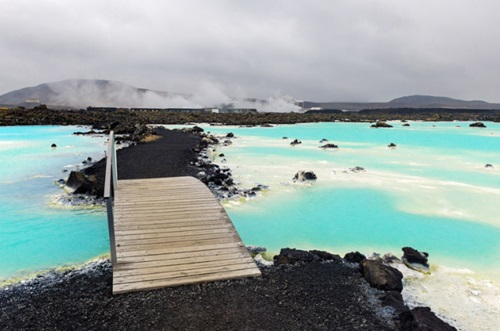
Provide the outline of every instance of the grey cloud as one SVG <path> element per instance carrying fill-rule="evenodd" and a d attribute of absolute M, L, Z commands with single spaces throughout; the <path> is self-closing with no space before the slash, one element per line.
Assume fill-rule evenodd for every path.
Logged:
<path fill-rule="evenodd" d="M 19 88 L 70 78 L 97 78 L 121 81 L 135 86 L 175 92 L 203 93 L 196 102 L 202 104 L 232 96 L 266 98 L 289 95 L 300 99 L 327 101 L 385 101 L 402 95 L 417 94 L 445 95 L 456 98 L 500 101 L 497 90 L 500 80 L 500 67 L 496 62 L 500 54 L 500 25 L 495 16 L 500 7 L 496 1 L 484 0 L 479 4 L 464 0 L 420 1 L 319 0 L 310 2 L 296 1 L 185 1 L 179 2 L 146 0 L 142 2 L 81 0 L 63 2 L 15 0 L 5 0 L 0 15 L 0 29 L 7 32 L 0 35 L 2 48 L 0 94 Z"/>

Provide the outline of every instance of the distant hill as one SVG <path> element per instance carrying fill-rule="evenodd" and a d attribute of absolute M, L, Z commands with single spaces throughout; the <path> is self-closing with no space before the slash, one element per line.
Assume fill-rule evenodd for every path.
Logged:
<path fill-rule="evenodd" d="M 471 101 L 467 101 L 438 96 L 413 95 L 411 96 L 406 96 L 394 99 L 388 102 L 361 103 L 345 102 L 305 102 L 305 107 L 315 107 L 330 108 L 352 111 L 357 111 L 365 109 L 388 109 L 395 108 L 442 109 L 450 108 L 455 109 L 500 109 L 500 104 L 487 102 L 478 100 Z"/>
<path fill-rule="evenodd" d="M 0 96 L 0 104 L 30 106 L 38 104 L 43 104 L 51 106 L 74 108 L 84 108 L 92 106 L 139 107 L 158 106 L 162 99 L 178 97 L 188 99 L 189 95 L 178 94 L 133 87 L 124 83 L 115 81 L 105 80 L 72 79 L 57 82 L 41 84 L 37 86 L 24 88 L 10 92 Z"/>
<path fill-rule="evenodd" d="M 28 87 L 13 91 L 0 96 L 0 106 L 7 105 L 23 106 L 27 108 L 32 108 L 40 104 L 44 104 L 51 108 L 72 108 L 81 109 L 89 106 L 98 107 L 124 107 L 131 108 L 138 107 L 155 108 L 215 107 L 228 108 L 255 108 L 263 112 L 280 112 L 301 111 L 292 98 L 269 98 L 265 100 L 255 99 L 239 99 L 227 97 L 224 101 L 218 104 L 211 104 L 215 101 L 203 100 L 194 95 L 151 90 L 132 86 L 118 81 L 82 79 L 71 79 L 57 82 L 47 83 L 32 87 Z M 357 103 L 353 102 L 320 102 L 308 101 L 300 102 L 301 108 L 322 108 L 322 110 L 314 110 L 311 112 L 328 113 L 343 111 L 355 111 L 377 109 L 472 109 L 480 110 L 487 109 L 500 109 L 500 104 L 486 102 L 477 100 L 467 101 L 437 96 L 413 95 L 397 98 L 388 102 Z"/>

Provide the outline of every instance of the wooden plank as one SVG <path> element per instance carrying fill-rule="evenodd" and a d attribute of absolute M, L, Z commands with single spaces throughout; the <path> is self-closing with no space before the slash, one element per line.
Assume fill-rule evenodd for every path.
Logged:
<path fill-rule="evenodd" d="M 120 268 L 127 268 L 137 264 L 139 266 L 143 263 L 149 262 L 162 261 L 171 261 L 179 259 L 181 260 L 193 258 L 206 258 L 210 256 L 220 256 L 228 254 L 241 254 L 248 255 L 248 253 L 244 247 L 229 247 L 231 248 L 213 249 L 209 249 L 201 251 L 176 252 L 151 255 L 145 255 L 122 257 L 119 263 L 115 264 Z"/>
<path fill-rule="evenodd" d="M 146 244 L 142 244 L 131 247 L 129 247 L 126 245 L 121 246 L 117 246 L 116 250 L 118 258 L 123 254 L 123 255 L 136 253 L 136 255 L 153 255 L 157 253 L 156 250 L 163 249 L 164 247 L 168 247 L 175 250 L 175 252 L 181 251 L 183 249 L 194 246 L 201 248 L 198 250 L 203 250 L 203 247 L 214 245 L 228 244 L 235 243 L 235 239 L 227 236 L 219 238 L 211 239 L 203 239 L 184 241 L 170 241 L 162 243 L 156 244 L 153 243 L 148 245 Z M 145 251 L 149 251 L 151 253 L 141 253 Z"/>
<path fill-rule="evenodd" d="M 118 211 L 117 209 L 116 215 L 124 215 L 129 214 L 136 211 L 142 215 L 142 212 L 149 211 L 149 213 L 155 213 L 162 212 L 166 213 L 193 212 L 197 212 L 207 210 L 214 210 L 221 211 L 224 209 L 220 206 L 207 204 L 208 205 L 192 206 L 194 205 L 188 206 L 180 206 L 180 207 L 164 205 L 154 206 L 146 207 L 148 206 L 142 207 L 127 208 L 121 207 Z M 116 209 L 116 203 L 115 206 Z"/>
<path fill-rule="evenodd" d="M 229 271 L 224 273 L 188 276 L 174 279 L 166 279 L 136 283 L 121 284 L 119 285 L 113 285 L 113 293 L 117 294 L 135 291 L 158 289 L 163 287 L 184 285 L 189 284 L 194 284 L 204 282 L 249 277 L 258 277 L 262 275 L 259 270 L 254 268 L 248 269 Z"/>
<path fill-rule="evenodd" d="M 242 243 L 238 242 L 231 242 L 229 243 L 223 243 L 203 246 L 203 247 L 195 245 L 189 245 L 181 247 L 168 247 L 156 249 L 151 249 L 132 252 L 117 253 L 117 258 L 124 257 L 146 255 L 165 254 L 170 253 L 191 252 L 199 251 L 215 249 L 225 248 L 240 247 L 244 247 Z"/>
<path fill-rule="evenodd" d="M 134 280 L 128 277 L 136 276 L 153 275 L 162 273 L 161 277 L 164 277 L 168 273 L 184 271 L 188 272 L 194 270 L 205 269 L 202 271 L 211 272 L 212 268 L 223 268 L 226 266 L 238 266 L 245 268 L 250 264 L 254 263 L 251 257 L 232 256 L 225 259 L 218 260 L 194 262 L 188 263 L 166 264 L 159 266 L 137 268 L 133 269 L 117 271 L 117 270 L 113 272 L 113 277 L 124 279 L 120 282 L 133 282 Z M 152 278 L 160 278 L 157 276 L 152 276 Z"/>
<path fill-rule="evenodd" d="M 118 223 L 122 222 L 125 224 L 135 223 L 142 224 L 159 224 L 165 222 L 172 223 L 176 223 L 181 221 L 190 222 L 197 222 L 205 220 L 206 221 L 225 219 L 230 219 L 227 215 L 218 211 L 210 211 L 205 214 L 194 215 L 190 215 L 190 219 L 187 219 L 181 215 L 167 215 L 157 214 L 145 219 L 139 215 L 133 215 L 129 214 L 125 215 L 120 215 L 120 217 L 115 217 L 115 222 Z"/>
<path fill-rule="evenodd" d="M 255 263 L 251 260 L 250 262 L 233 264 L 215 265 L 212 263 L 208 266 L 202 266 L 198 267 L 196 264 L 190 265 L 170 267 L 166 267 L 164 271 L 153 273 L 147 273 L 136 275 L 129 275 L 125 277 L 114 277 L 113 280 L 114 284 L 119 284 L 139 282 L 144 282 L 161 279 L 175 278 L 188 276 L 210 274 L 223 273 L 223 272 L 248 269 L 255 267 Z"/>
<path fill-rule="evenodd" d="M 193 199 L 198 203 L 209 203 L 214 204 L 214 197 L 209 197 L 205 194 L 199 194 L 194 197 L 191 195 L 186 195 L 186 196 L 175 194 L 170 197 L 154 194 L 150 196 L 146 196 L 142 195 L 140 197 L 123 199 L 124 198 L 115 199 L 115 203 L 119 203 L 121 206 L 148 205 L 153 205 L 161 203 L 166 203 L 178 205 L 188 204 L 193 203 Z"/>
<path fill-rule="evenodd" d="M 190 230 L 178 232 L 150 232 L 135 234 L 136 233 L 128 234 L 117 234 L 115 231 L 115 237 L 124 240 L 124 241 L 133 239 L 150 238 L 164 238 L 166 239 L 171 238 L 175 238 L 181 236 L 191 236 L 207 234 L 222 233 L 226 234 L 236 232 L 230 228 L 226 227 L 224 228 L 208 229 L 194 230 Z"/>
<path fill-rule="evenodd" d="M 240 252 L 235 252 L 224 254 L 203 256 L 203 257 L 198 256 L 194 256 L 188 257 L 184 259 L 176 259 L 158 260 L 148 261 L 129 263 L 125 263 L 117 264 L 114 269 L 113 274 L 120 272 L 120 275 L 125 275 L 127 271 L 133 271 L 154 268 L 178 265 L 197 263 L 208 262 L 214 262 L 225 263 L 226 260 L 235 259 L 248 259 L 248 255 Z"/>
<path fill-rule="evenodd" d="M 181 222 L 182 226 L 167 226 L 154 226 L 150 227 L 138 226 L 119 226 L 119 230 L 115 231 L 115 235 L 143 234 L 148 233 L 175 233 L 195 230 L 199 231 L 217 229 L 225 229 L 232 228 L 232 225 L 227 222 L 219 221 L 221 222 L 216 223 L 200 224 L 196 224 L 192 226 L 183 226 L 186 224 Z"/>

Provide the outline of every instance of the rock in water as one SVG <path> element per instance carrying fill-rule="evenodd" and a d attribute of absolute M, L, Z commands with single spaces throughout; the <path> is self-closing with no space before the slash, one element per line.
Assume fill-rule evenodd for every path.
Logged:
<path fill-rule="evenodd" d="M 483 124 L 485 123 L 479 122 L 474 122 L 476 123 L 472 123 L 468 126 L 471 127 L 485 128 L 487 127 Z"/>
<path fill-rule="evenodd" d="M 370 260 L 366 259 L 360 262 L 361 271 L 364 277 L 372 287 L 374 287 L 380 290 L 389 291 L 394 291 L 401 292 L 403 288 L 402 281 L 403 276 L 400 271 L 392 267 L 385 265 L 381 261 L 377 260 Z"/>
<path fill-rule="evenodd" d="M 390 148 L 395 148 L 397 145 L 393 143 L 391 143 L 387 146 Z"/>
<path fill-rule="evenodd" d="M 404 253 L 402 260 L 405 265 L 411 269 L 424 273 L 430 273 L 430 268 L 428 262 L 428 258 L 429 254 L 425 252 L 421 252 L 413 248 L 409 247 L 403 247 L 402 249 Z"/>
<path fill-rule="evenodd" d="M 427 331 L 454 331 L 458 330 L 455 327 L 451 326 L 439 318 L 433 313 L 429 307 L 417 307 L 409 311 L 403 312 L 400 316 L 400 330 L 405 331 L 420 331 L 418 330 Z"/>
<path fill-rule="evenodd" d="M 310 171 L 298 171 L 295 175 L 293 179 L 295 181 L 299 181 L 303 182 L 307 180 L 316 180 L 317 178 L 317 177 L 314 172 Z"/>
<path fill-rule="evenodd" d="M 54 142 L 51 146 L 51 148 L 56 148 L 57 146 Z"/>
<path fill-rule="evenodd" d="M 289 144 L 293 146 L 303 143 L 300 141 L 301 140 L 296 139 L 295 139 Z"/>
<path fill-rule="evenodd" d="M 392 128 L 393 126 L 383 121 L 380 121 L 376 122 L 377 123 L 370 126 L 373 128 Z"/>
<path fill-rule="evenodd" d="M 357 173 L 366 171 L 365 170 L 365 168 L 364 167 L 356 166 L 353 168 L 348 169 L 352 172 Z"/>
<path fill-rule="evenodd" d="M 338 145 L 331 143 L 327 143 L 329 144 L 326 144 L 322 146 L 319 147 L 325 149 L 338 148 Z"/>

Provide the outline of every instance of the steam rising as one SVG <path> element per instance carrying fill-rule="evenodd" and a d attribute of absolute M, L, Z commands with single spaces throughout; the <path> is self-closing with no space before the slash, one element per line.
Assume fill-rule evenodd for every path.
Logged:
<path fill-rule="evenodd" d="M 261 112 L 297 112 L 302 109 L 297 106 L 294 98 L 277 94 L 262 100 L 235 98 L 226 94 L 223 84 L 208 81 L 200 82 L 195 89 L 194 94 L 187 94 L 164 92 L 137 88 L 117 81 L 97 80 L 79 80 L 75 79 L 46 84 L 50 91 L 44 95 L 32 96 L 41 102 L 49 105 L 68 106 L 79 108 L 85 108 L 89 106 L 98 107 L 156 108 L 236 108 L 254 108 Z"/>

